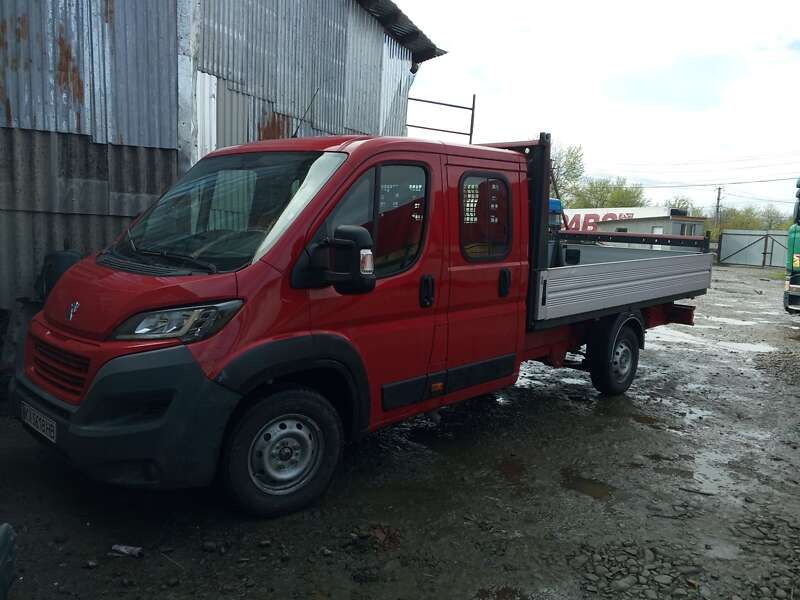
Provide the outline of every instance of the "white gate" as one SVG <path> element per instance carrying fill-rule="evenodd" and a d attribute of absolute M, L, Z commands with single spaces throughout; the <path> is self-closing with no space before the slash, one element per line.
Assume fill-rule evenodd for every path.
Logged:
<path fill-rule="evenodd" d="M 724 264 L 736 264 L 740 265 L 785 267 L 786 263 L 787 243 L 788 232 L 779 230 L 762 231 L 756 230 L 725 230 L 720 233 L 719 250 L 719 263 Z"/>

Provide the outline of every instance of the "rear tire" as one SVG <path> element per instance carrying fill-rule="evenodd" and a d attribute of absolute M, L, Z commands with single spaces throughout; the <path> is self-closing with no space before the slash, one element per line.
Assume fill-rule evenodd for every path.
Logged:
<path fill-rule="evenodd" d="M 279 392 L 259 400 L 238 419 L 225 443 L 222 466 L 222 481 L 228 493 L 241 508 L 255 516 L 268 517 L 289 513 L 304 507 L 319 497 L 329 484 L 341 455 L 343 440 L 342 425 L 338 413 L 325 398 L 313 390 L 298 388 Z"/>
<path fill-rule="evenodd" d="M 635 331 L 630 327 L 625 326 L 620 330 L 613 344 L 609 344 L 608 339 L 603 336 L 591 341 L 588 348 L 589 360 L 589 367 L 592 383 L 599 392 L 606 395 L 618 395 L 624 393 L 630 386 L 635 376 L 638 365 L 639 351 L 639 340 Z"/>

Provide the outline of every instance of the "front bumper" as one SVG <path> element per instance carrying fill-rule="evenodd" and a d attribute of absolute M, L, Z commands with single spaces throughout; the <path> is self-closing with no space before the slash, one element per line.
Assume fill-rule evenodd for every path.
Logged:
<path fill-rule="evenodd" d="M 800 312 L 800 285 L 793 283 L 789 285 L 789 289 L 784 292 L 784 309 L 790 313 L 796 313 Z"/>
<path fill-rule="evenodd" d="M 32 383 L 18 368 L 11 393 L 15 414 L 20 417 L 20 403 L 24 402 L 56 422 L 56 443 L 51 442 L 26 425 L 33 435 L 62 454 L 75 466 L 95 479 L 123 485 L 166 488 L 204 486 L 213 480 L 227 422 L 240 396 L 207 378 L 186 346 L 179 346 L 118 357 L 105 364 L 97 373 L 86 395 L 78 406 L 64 403 Z"/>

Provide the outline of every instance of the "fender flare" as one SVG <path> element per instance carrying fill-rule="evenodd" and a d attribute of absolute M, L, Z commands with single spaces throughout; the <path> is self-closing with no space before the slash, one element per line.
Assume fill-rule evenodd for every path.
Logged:
<path fill-rule="evenodd" d="M 636 333 L 639 340 L 639 348 L 644 350 L 646 325 L 643 315 L 639 309 L 635 309 L 618 315 L 611 330 L 613 333 L 613 344 L 615 344 L 620 331 L 624 327 L 628 325 L 633 325 L 634 332 Z"/>
<path fill-rule="evenodd" d="M 367 431 L 370 418 L 370 396 L 368 379 L 362 359 L 352 344 L 341 336 L 330 334 L 311 334 L 270 341 L 254 347 L 234 358 L 225 366 L 215 379 L 217 383 L 246 396 L 261 386 L 277 378 L 320 368 L 333 369 L 340 373 L 348 383 L 352 411 L 353 435 L 357 437 Z"/>
<path fill-rule="evenodd" d="M 632 326 L 637 336 L 640 350 L 644 348 L 645 338 L 644 333 L 646 329 L 645 321 L 640 310 L 635 309 L 619 313 L 597 321 L 591 329 L 589 338 L 590 344 L 606 344 L 607 352 L 603 354 L 609 357 L 615 346 L 621 330 L 626 326 Z"/>

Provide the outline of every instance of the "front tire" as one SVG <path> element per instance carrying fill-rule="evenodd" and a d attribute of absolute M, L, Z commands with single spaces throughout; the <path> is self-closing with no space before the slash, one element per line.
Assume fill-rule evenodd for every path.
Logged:
<path fill-rule="evenodd" d="M 257 516 L 268 517 L 284 514 L 300 509 L 318 498 L 328 486 L 341 456 L 343 437 L 341 420 L 335 409 L 323 396 L 309 389 L 299 388 L 279 392 L 259 400 L 238 419 L 225 443 L 222 468 L 223 484 L 233 499 L 244 510 Z"/>
<path fill-rule="evenodd" d="M 612 346 L 607 339 L 599 338 L 594 340 L 590 345 L 589 351 L 591 380 L 595 388 L 604 395 L 618 395 L 624 393 L 631 385 L 638 367 L 639 349 L 639 338 L 632 328 L 626 326 L 620 330 Z"/>

